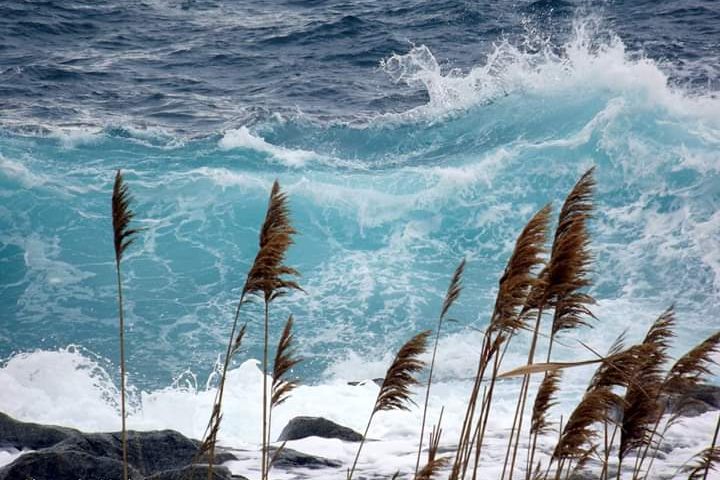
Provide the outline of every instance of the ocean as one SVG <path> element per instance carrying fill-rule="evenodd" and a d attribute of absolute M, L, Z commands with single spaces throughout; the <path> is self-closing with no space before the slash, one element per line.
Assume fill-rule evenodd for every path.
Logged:
<path fill-rule="evenodd" d="M 290 312 L 295 316 L 300 364 L 294 372 L 303 384 L 273 415 L 273 436 L 295 415 L 321 415 L 362 431 L 378 387 L 371 382 L 352 387 L 347 382 L 382 377 L 396 349 L 416 332 L 434 327 L 448 282 L 458 261 L 467 258 L 464 288 L 441 339 L 430 419 L 445 406 L 445 444 L 455 442 L 497 285 L 518 233 L 534 212 L 551 201 L 556 215 L 566 194 L 583 172 L 596 165 L 596 211 L 591 221 L 595 326 L 563 335 L 554 351 L 558 359 L 588 358 L 576 338 L 603 352 L 622 331 L 635 342 L 663 310 L 674 303 L 680 326 L 672 351 L 680 355 L 719 328 L 720 302 L 720 6 L 712 0 L 642 1 L 311 1 L 8 1 L 0 7 L 0 410 L 24 420 L 66 425 L 93 431 L 118 429 L 119 348 L 110 199 L 115 169 L 122 169 L 134 200 L 135 224 L 144 229 L 124 259 L 128 380 L 131 391 L 130 429 L 172 428 L 199 438 L 207 423 L 223 349 L 246 274 L 255 254 L 270 187 L 276 178 L 288 196 L 297 237 L 286 262 L 300 271 L 302 291 L 280 299 L 271 307 L 273 339 Z M 221 444 L 255 451 L 260 437 L 258 360 L 262 354 L 261 302 L 248 307 L 249 335 L 231 371 Z M 381 413 L 360 466 L 383 474 L 413 467 L 421 411 Z M 670 473 L 711 440 L 713 415 L 689 419 L 670 433 L 680 446 L 655 468 Z M 488 459 L 502 461 L 503 429 L 514 406 L 513 388 L 500 391 Z M 331 440 L 307 439 L 292 443 L 293 448 L 347 461 L 356 447 Z M 578 369 L 566 374 L 556 416 L 571 409 L 592 370 Z M 530 338 L 518 337 L 508 352 L 507 366 L 522 365 Z M 255 461 L 230 465 L 236 473 L 254 475 Z M 489 460 L 486 471 L 490 479 L 498 463 Z M 334 479 L 343 472 L 313 474 Z"/>

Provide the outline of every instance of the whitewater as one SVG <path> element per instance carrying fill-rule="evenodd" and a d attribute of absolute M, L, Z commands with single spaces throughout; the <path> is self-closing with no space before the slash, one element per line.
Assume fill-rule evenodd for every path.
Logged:
<path fill-rule="evenodd" d="M 453 270 L 462 257 L 468 261 L 463 291 L 440 342 L 436 378 L 428 418 L 432 424 L 444 406 L 442 446 L 456 443 L 482 340 L 504 265 L 523 224 L 544 204 L 553 201 L 554 213 L 582 171 L 597 166 L 597 210 L 591 222 L 595 326 L 562 337 L 554 351 L 558 359 L 588 358 L 576 338 L 604 352 L 620 333 L 637 342 L 660 313 L 674 303 L 680 324 L 672 352 L 678 356 L 717 329 L 720 310 L 720 101 L 714 89 L 688 90 L 670 81 L 670 66 L 632 50 L 594 18 L 575 19 L 569 39 L 559 45 L 529 37 L 535 48 L 499 36 L 483 59 L 469 68 L 447 68 L 438 51 L 419 43 L 377 60 L 379 74 L 388 76 L 396 89 L 422 90 L 427 101 L 407 109 L 333 121 L 287 111 L 196 136 L 157 126 L 138 126 L 112 120 L 96 125 L 19 127 L 13 119 L 0 133 L 0 386 L 0 410 L 21 420 L 69 426 L 92 432 L 119 429 L 116 312 L 109 204 L 114 169 L 122 168 L 133 194 L 137 223 L 145 229 L 126 257 L 127 339 L 131 410 L 127 427 L 142 430 L 171 428 L 196 439 L 203 435 L 214 397 L 220 357 L 243 280 L 254 256 L 270 185 L 277 178 L 289 196 L 293 222 L 299 233 L 287 262 L 300 271 L 303 290 L 278 301 L 272 312 L 275 333 L 290 312 L 296 319 L 298 352 L 305 360 L 295 371 L 302 384 L 273 415 L 273 439 L 295 415 L 322 416 L 362 432 L 379 387 L 373 381 L 349 384 L 382 376 L 398 346 L 416 332 L 433 326 Z M 220 444 L 243 452 L 245 460 L 227 464 L 234 473 L 257 477 L 259 464 L 262 335 L 259 303 L 249 308 L 250 327 L 246 344 L 230 372 Z M 360 463 L 361 471 L 387 475 L 414 469 L 421 409 L 382 413 L 375 420 Z M 711 441 L 715 412 L 681 420 L 667 435 L 674 449 L 654 466 L 656 474 L 669 475 Z M 481 478 L 499 478 L 518 382 L 503 383 L 491 419 Z M 351 463 L 357 445 L 313 437 L 287 443 L 290 448 Z M 586 387 L 591 367 L 567 371 L 552 417 L 567 416 Z M 514 340 L 505 363 L 508 368 L 523 365 L 529 338 Z M 338 478 L 344 471 L 278 472 L 274 478 Z M 21 452 L 3 452 L 0 465 Z"/>

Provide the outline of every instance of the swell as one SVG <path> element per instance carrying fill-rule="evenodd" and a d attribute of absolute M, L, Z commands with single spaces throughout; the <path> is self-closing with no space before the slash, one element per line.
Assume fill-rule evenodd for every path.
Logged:
<path fill-rule="evenodd" d="M 2 307 L 14 321 L 0 357 L 46 345 L 50 349 L 77 343 L 114 359 L 114 308 L 105 199 L 113 169 L 123 167 L 137 196 L 138 212 L 148 230 L 128 264 L 128 316 L 139 343 L 133 355 L 138 385 L 158 388 L 185 369 L 213 363 L 234 298 L 250 259 L 267 186 L 278 176 L 289 192 L 301 237 L 290 258 L 302 272 L 307 295 L 293 296 L 285 306 L 305 321 L 301 340 L 308 378 L 325 379 L 351 359 L 379 357 L 410 332 L 426 326 L 451 266 L 466 252 L 469 257 L 468 281 L 473 293 L 460 307 L 455 334 L 482 327 L 510 242 L 530 213 L 548 200 L 556 200 L 588 165 L 598 165 L 600 211 L 593 224 L 597 264 L 595 293 L 611 316 L 608 339 L 639 304 L 652 310 L 675 302 L 687 317 L 686 341 L 709 332 L 708 316 L 720 313 L 714 300 L 720 288 L 720 261 L 713 243 L 720 231 L 717 203 L 720 104 L 713 92 L 690 94 L 673 86 L 659 64 L 628 51 L 619 39 L 601 41 L 593 23 L 580 23 L 563 47 L 520 48 L 507 41 L 499 42 L 485 60 L 468 71 L 446 70 L 427 46 L 387 58 L 383 67 L 401 86 L 423 89 L 428 102 L 410 110 L 350 122 L 314 122 L 303 116 L 265 120 L 195 139 L 170 130 L 112 125 L 102 128 L 48 129 L 41 135 L 6 132 L 0 138 L 0 188 L 7 201 L 0 210 L 2 257 L 8 279 L 0 286 Z M 472 361 L 457 359 L 450 375 L 464 376 Z M 256 332 L 250 334 L 248 357 L 258 357 Z"/>

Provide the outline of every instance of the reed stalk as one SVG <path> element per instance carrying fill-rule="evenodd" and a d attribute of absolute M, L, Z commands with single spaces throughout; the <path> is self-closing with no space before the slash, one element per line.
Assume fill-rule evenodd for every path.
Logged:
<path fill-rule="evenodd" d="M 465 266 L 465 259 L 462 259 L 460 263 L 456 268 L 453 275 L 444 299 L 436 330 L 433 349 L 425 394 L 422 417 L 418 450 L 415 469 L 415 477 L 418 477 L 423 440 L 430 393 L 431 388 L 438 345 L 442 326 L 448 312 L 461 293 L 462 287 L 462 278 Z"/>
<path fill-rule="evenodd" d="M 294 351 L 293 316 L 290 315 L 281 334 L 276 351 L 273 367 L 270 399 L 268 412 L 267 441 L 267 446 L 269 449 L 270 439 L 270 434 L 272 427 L 272 415 L 274 408 L 285 402 L 289 398 L 291 391 L 295 389 L 298 385 L 296 381 L 287 378 L 288 373 L 303 360 L 296 357 Z M 268 454 L 266 468 L 266 476 L 268 476 L 272 465 L 284 446 L 284 445 L 275 452 L 274 458 L 270 458 Z"/>
<path fill-rule="evenodd" d="M 124 319 L 123 294 L 121 268 L 121 262 L 124 252 L 134 241 L 135 235 L 140 231 L 129 227 L 134 215 L 130 207 L 131 199 L 128 188 L 124 182 L 121 170 L 118 169 L 115 176 L 111 202 L 112 212 L 112 224 L 113 228 L 117 289 L 119 325 L 120 361 L 121 419 L 123 480 L 128 480 L 127 434 L 126 423 L 126 377 Z"/>
<path fill-rule="evenodd" d="M 247 327 L 247 319 L 240 330 L 240 334 L 236 335 L 241 309 L 250 295 L 263 297 L 264 307 L 263 322 L 264 326 L 262 415 L 263 419 L 261 466 L 261 475 L 263 480 L 267 478 L 268 454 L 268 423 L 267 385 L 269 327 L 269 307 L 272 301 L 292 290 L 303 290 L 296 282 L 286 277 L 300 275 L 295 269 L 288 267 L 283 263 L 288 249 L 293 243 L 293 236 L 296 232 L 291 224 L 286 194 L 281 191 L 279 183 L 275 181 L 272 186 L 265 217 L 259 236 L 259 248 L 254 261 L 248 273 L 236 308 L 221 375 L 210 420 L 202 443 L 199 450 L 199 455 L 207 452 L 208 462 L 208 480 L 212 480 L 214 459 L 218 433 L 222 417 L 222 404 L 228 370 L 233 355 L 238 351 Z"/>
<path fill-rule="evenodd" d="M 660 389 L 660 395 L 675 395 L 692 390 L 707 376 L 711 374 L 710 367 L 714 363 L 713 356 L 720 352 L 720 332 L 716 332 L 697 345 L 677 360 L 667 373 Z M 645 461 L 650 455 L 650 462 L 647 468 L 644 478 L 648 478 L 661 443 L 662 436 L 654 443 L 655 447 L 652 455 L 649 454 L 651 446 L 665 412 L 665 408 L 661 407 L 653 428 L 634 474 L 634 478 L 639 476 Z M 665 431 L 669 427 L 673 419 L 666 422 Z"/>
<path fill-rule="evenodd" d="M 442 408 L 440 414 L 437 424 L 432 429 L 431 433 L 429 434 L 428 451 L 428 458 L 426 463 L 423 468 L 416 473 L 414 479 L 417 480 L 430 480 L 439 473 L 439 470 L 443 468 L 449 461 L 449 456 L 438 457 L 439 444 L 442 433 L 442 429 L 441 427 L 444 408 Z"/>
<path fill-rule="evenodd" d="M 387 371 L 379 391 L 372 411 L 370 415 L 352 465 L 347 474 L 347 480 L 351 480 L 355 471 L 359 457 L 367 437 L 373 419 L 376 413 L 381 411 L 408 410 L 409 404 L 413 403 L 410 390 L 413 386 L 420 385 L 415 375 L 423 369 L 426 364 L 418 358 L 426 351 L 428 339 L 432 332 L 426 330 L 416 335 L 406 342 L 399 350 Z"/>

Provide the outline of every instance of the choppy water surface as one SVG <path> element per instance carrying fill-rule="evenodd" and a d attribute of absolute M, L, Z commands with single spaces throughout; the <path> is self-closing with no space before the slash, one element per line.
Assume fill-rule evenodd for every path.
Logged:
<path fill-rule="evenodd" d="M 235 301 L 254 253 L 270 185 L 277 177 L 289 194 L 298 237 L 287 261 L 301 271 L 305 292 L 278 301 L 272 317 L 276 326 L 292 311 L 304 364 L 297 372 L 307 384 L 277 417 L 277 428 L 294 413 L 324 414 L 361 429 L 374 386 L 351 389 L 343 381 L 382 375 L 393 349 L 419 329 L 432 327 L 453 268 L 464 255 L 469 259 L 464 291 L 440 350 L 442 394 L 432 403 L 460 410 L 500 274 L 522 224 L 548 200 L 558 204 L 583 170 L 597 165 L 597 212 L 592 223 L 598 327 L 578 334 L 602 350 L 624 329 L 635 339 L 665 307 L 675 302 L 681 323 L 676 354 L 716 329 L 720 312 L 720 101 L 717 94 L 720 11 L 714 2 L 512 2 L 303 2 L 148 2 L 5 2 L 0 8 L 0 313 L 0 357 L 6 358 L 0 377 L 7 394 L 0 395 L 0 409 L 21 417 L 94 429 L 113 428 L 117 325 L 109 199 L 114 169 L 124 168 L 142 233 L 125 260 L 130 382 L 135 389 L 136 427 L 169 427 L 200 436 L 213 394 L 204 386 L 225 340 Z M 240 412 L 224 435 L 228 444 L 253 443 L 257 432 L 254 386 L 259 380 L 252 362 L 233 371 L 233 406 Z M 413 413 L 384 417 L 376 435 L 389 440 L 367 460 L 381 465 L 388 448 L 401 459 L 416 431 Z M 259 306 L 253 306 L 245 359 L 260 357 Z M 570 374 L 563 406 L 585 385 L 585 373 Z M 573 358 L 583 354 L 569 337 L 557 356 Z M 303 448 L 327 452 L 328 444 L 303 444 Z M 518 365 L 523 349 L 522 339 L 511 354 Z M 706 439 L 688 435 L 689 450 Z M 338 410 L 316 399 L 337 399 Z"/>

